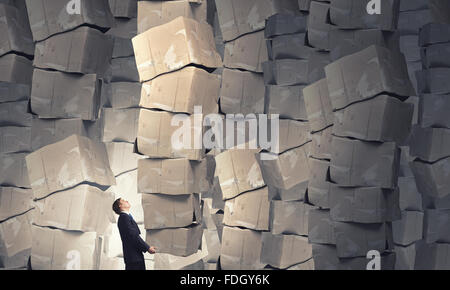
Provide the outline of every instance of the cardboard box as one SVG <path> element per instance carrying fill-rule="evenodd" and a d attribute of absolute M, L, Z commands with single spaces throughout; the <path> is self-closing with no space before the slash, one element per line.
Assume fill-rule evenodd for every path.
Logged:
<path fill-rule="evenodd" d="M 426 1 L 420 0 L 412 0 L 410 1 L 400 1 L 400 7 L 399 11 L 401 12 L 406 11 L 412 11 L 417 10 L 424 9 L 428 8 L 428 4 Z"/>
<path fill-rule="evenodd" d="M 222 73 L 222 83 L 220 91 L 220 100 L 221 112 L 228 114 L 242 114 L 245 116 L 249 114 L 262 114 L 264 111 L 264 103 L 265 89 L 263 75 L 250 72 L 237 70 L 233 70 L 225 68 Z"/>
<path fill-rule="evenodd" d="M 31 110 L 41 118 L 80 118 L 84 120 L 97 120 L 101 97 L 101 88 L 102 82 L 95 74 L 79 75 L 35 69 L 33 75 L 33 85 L 31 95 Z"/>
<path fill-rule="evenodd" d="M 309 175 L 308 154 L 311 141 L 304 145 L 287 151 L 278 155 L 264 153 L 264 159 L 261 155 L 261 168 L 264 178 L 265 183 L 282 189 L 290 189 L 298 184 L 309 180 Z"/>
<path fill-rule="evenodd" d="M 450 128 L 450 121 L 448 117 L 447 118 L 447 113 L 450 108 L 450 95 L 434 94 L 420 94 L 419 107 L 419 112 L 418 116 L 419 120 L 419 124 L 424 128 L 429 127 L 439 127 Z"/>
<path fill-rule="evenodd" d="M 394 43 L 399 41 L 397 37 L 388 32 L 384 32 L 379 29 L 361 29 L 356 30 L 338 29 L 334 29 L 330 31 L 330 43 L 332 48 L 330 55 L 333 61 L 337 60 L 345 56 L 356 53 L 372 45 L 376 45 L 392 49 L 396 48 L 399 49 L 397 44 Z"/>
<path fill-rule="evenodd" d="M 225 205 L 225 203 L 223 200 L 223 196 L 220 185 L 219 178 L 216 176 L 213 181 L 212 186 L 211 185 L 209 192 L 208 190 L 208 195 L 210 195 L 212 199 L 212 207 L 215 209 L 219 209 L 223 210 Z"/>
<path fill-rule="evenodd" d="M 308 25 L 308 43 L 313 47 L 324 50 L 330 50 L 330 31 L 334 28 L 329 22 L 329 17 L 330 3 L 326 2 L 311 1 L 309 10 Z"/>
<path fill-rule="evenodd" d="M 450 243 L 450 233 L 449 229 L 450 223 L 450 210 L 427 209 L 425 212 L 425 215 L 422 215 L 424 225 L 423 230 L 423 235 L 427 243 L 433 243 L 437 242 L 440 243 Z M 422 226 L 419 229 L 420 223 L 416 223 L 415 228 L 418 235 L 413 237 L 418 237 L 421 233 Z M 411 226 L 415 226 L 412 224 L 414 220 L 411 221 Z M 422 235 L 419 236 L 422 237 Z"/>
<path fill-rule="evenodd" d="M 429 244 L 425 243 L 421 243 L 419 247 L 417 247 L 416 261 L 415 270 L 450 270 L 450 261 L 449 256 L 450 246 L 449 244 L 437 243 Z"/>
<path fill-rule="evenodd" d="M 32 76 L 33 72 L 32 61 L 22 56 L 14 54 L 8 54 L 0 57 L 0 81 L 8 83 L 15 83 L 27 85 L 31 88 Z"/>
<path fill-rule="evenodd" d="M 27 268 L 29 258 L 31 254 L 31 248 L 29 248 L 11 257 L 4 256 L 0 255 L 0 268 L 4 269 L 13 270 L 26 270 Z"/>
<path fill-rule="evenodd" d="M 82 270 L 93 270 L 97 269 L 98 248 L 96 247 L 97 235 L 95 232 L 87 232 L 87 233 L 46 228 L 33 225 L 31 228 L 33 239 L 31 255 L 31 265 L 33 270 L 74 270 L 78 268 L 73 261 L 75 255 L 79 255 L 79 269 Z"/>
<path fill-rule="evenodd" d="M 404 97 L 408 97 L 415 94 L 409 78 L 406 63 L 403 56 L 400 52 L 390 50 L 379 46 L 373 45 L 363 50 L 342 58 L 326 66 L 325 69 L 331 101 L 334 110 L 341 109 L 353 103 L 367 99 L 382 93 L 389 93 Z"/>
<path fill-rule="evenodd" d="M 155 246 L 158 250 L 158 253 L 165 253 L 173 255 L 180 256 L 184 257 L 189 256 L 197 252 L 201 245 L 203 231 L 202 226 L 198 224 L 195 224 L 188 227 L 183 228 L 163 229 L 151 230 L 147 230 L 146 241 L 149 245 Z"/>
<path fill-rule="evenodd" d="M 450 63 L 447 58 L 450 54 L 450 43 L 439 43 L 435 44 L 422 48 L 421 51 L 422 63 L 425 68 L 449 67 Z"/>
<path fill-rule="evenodd" d="M 266 42 L 264 36 L 264 31 L 260 31 L 244 35 L 236 39 L 225 44 L 224 60 L 223 65 L 227 68 L 232 68 L 261 73 L 263 72 L 263 68 L 262 64 L 268 60 L 268 55 Z"/>
<path fill-rule="evenodd" d="M 27 152 L 32 152 L 31 139 L 31 127 L 0 127 L 0 153 L 8 153 Z"/>
<path fill-rule="evenodd" d="M 138 130 L 140 109 L 138 108 L 123 109 L 103 108 L 102 111 L 101 121 L 102 123 L 102 142 L 128 142 L 133 143 L 136 139 Z"/>
<path fill-rule="evenodd" d="M 172 270 L 189 271 L 193 271 L 206 270 L 205 267 L 206 266 L 202 259 L 204 255 L 203 251 L 198 251 L 198 252 L 186 257 L 182 257 L 174 255 L 169 254 L 165 254 L 159 253 L 155 254 L 154 270 Z"/>
<path fill-rule="evenodd" d="M 198 162 L 194 162 L 194 178 L 195 192 L 200 193 L 205 197 L 210 189 L 213 185 L 214 180 L 215 164 L 215 158 L 213 155 L 207 154 L 205 158 Z"/>
<path fill-rule="evenodd" d="M 301 201 L 305 200 L 306 190 L 307 192 L 308 186 L 308 181 L 306 181 L 298 184 L 288 190 L 283 189 L 268 185 L 269 193 L 269 199 L 272 200 L 293 201 Z"/>
<path fill-rule="evenodd" d="M 412 121 L 414 110 L 414 105 L 409 103 L 404 103 L 397 99 L 387 95 L 380 95 L 372 99 L 353 104 L 339 111 L 335 112 L 335 116 L 333 130 L 333 134 L 337 136 L 350 137 L 356 138 L 360 140 L 389 142 L 391 141 L 402 144 L 410 134 Z"/>
<path fill-rule="evenodd" d="M 271 233 L 265 232 L 262 235 L 262 245 L 261 262 L 263 263 L 279 269 L 285 269 L 293 265 L 307 261 L 312 257 L 312 248 L 306 237 L 291 235 L 275 235 Z"/>
<path fill-rule="evenodd" d="M 34 212 L 34 224 L 41 226 L 54 227 L 63 230 L 104 233 L 109 223 L 115 220 L 111 210 L 111 206 L 114 201 L 114 195 L 110 193 L 102 191 L 96 187 L 87 185 L 80 185 L 71 189 L 55 193 L 43 199 L 36 201 L 36 209 Z"/>
<path fill-rule="evenodd" d="M 330 182 L 328 172 L 329 174 L 329 170 L 330 162 L 327 160 L 321 160 L 310 157 L 308 161 L 310 172 L 308 187 L 308 200 L 311 204 L 324 209 L 330 209 L 330 200 L 332 183 Z"/>
<path fill-rule="evenodd" d="M 296 147 L 301 146 L 311 141 L 310 133 L 310 129 L 309 122 L 298 121 L 285 119 L 279 120 L 278 144 L 278 148 L 271 148 L 270 152 L 279 154 L 288 150 Z M 274 133 L 270 132 L 271 139 Z"/>
<path fill-rule="evenodd" d="M 174 196 L 162 194 L 142 194 L 142 206 L 144 210 L 144 221 L 145 229 L 153 229 L 175 228 L 186 227 L 190 225 L 194 222 L 201 222 L 200 203 L 199 194 L 194 194 L 180 195 Z"/>
<path fill-rule="evenodd" d="M 426 69 L 416 72 L 416 76 L 418 85 L 418 94 L 446 94 L 450 93 L 450 87 L 447 81 L 450 74 L 450 68 L 432 68 L 430 69 Z"/>
<path fill-rule="evenodd" d="M 423 211 L 422 202 L 422 194 L 418 190 L 416 184 L 415 178 L 412 176 L 408 177 L 399 177 L 398 181 L 399 193 L 400 209 L 403 211 Z"/>
<path fill-rule="evenodd" d="M 187 159 L 183 158 L 184 159 L 142 159 L 138 161 L 138 191 L 142 193 L 159 193 L 171 195 L 183 195 L 190 194 L 195 192 L 195 183 L 194 168 L 195 164 Z"/>
<path fill-rule="evenodd" d="M 0 223 L 0 256 L 5 257 L 12 257 L 19 253 L 31 248 L 32 244 L 31 222 L 30 211 L 28 213 L 17 216 L 7 220 Z"/>
<path fill-rule="evenodd" d="M 139 82 L 139 77 L 136 65 L 135 56 L 131 56 L 129 57 L 124 57 L 111 59 L 111 63 L 106 77 L 109 82 Z"/>
<path fill-rule="evenodd" d="M 32 115 L 28 113 L 28 108 L 29 101 L 22 101 L 20 102 L 14 102 L 0 103 L 0 126 L 10 126 L 27 127 L 31 126 Z"/>
<path fill-rule="evenodd" d="M 139 34 L 144 32 L 151 28 L 165 24 L 180 16 L 193 19 L 201 23 L 207 23 L 207 5 L 206 1 L 198 3 L 200 1 L 186 1 L 140 1 L 137 3 L 138 31 Z"/>
<path fill-rule="evenodd" d="M 352 222 L 364 224 L 379 223 L 394 221 L 401 219 L 401 214 L 399 206 L 399 189 L 389 190 L 373 187 L 350 188 L 340 187 L 336 185 L 331 185 L 330 194 L 330 213 L 331 217 L 334 221 L 347 222 Z"/>
<path fill-rule="evenodd" d="M 218 112 L 218 104 L 220 85 L 220 76 L 208 73 L 202 69 L 190 66 L 177 71 L 163 75 L 150 81 L 143 83 L 142 88 L 140 106 L 144 108 L 153 109 L 159 109 L 172 112 L 194 114 L 194 110 L 195 106 L 200 106 L 204 115 Z"/>
<path fill-rule="evenodd" d="M 311 129 L 314 132 L 320 131 L 325 128 L 333 124 L 334 120 L 334 116 L 329 93 L 326 78 L 319 81 L 304 88 L 303 92 L 306 112 L 307 114 Z"/>
<path fill-rule="evenodd" d="M 445 158 L 431 164 L 418 160 L 411 162 L 411 168 L 414 174 L 419 192 L 429 195 L 436 198 L 442 198 L 448 196 L 450 192 L 450 173 L 445 169 L 449 166 L 450 158 Z"/>
<path fill-rule="evenodd" d="M 243 150 L 239 149 L 230 149 L 220 154 L 215 157 L 216 163 L 216 173 L 219 179 L 220 185 L 223 195 L 223 199 L 226 200 L 235 197 L 244 192 L 254 190 L 262 187 L 265 185 L 260 166 L 257 161 L 257 156 L 258 150 L 247 149 Z"/>
<path fill-rule="evenodd" d="M 128 57 L 134 56 L 134 52 L 131 39 L 124 38 L 120 37 L 114 37 L 114 41 L 112 57 L 114 59 L 115 58 Z"/>
<path fill-rule="evenodd" d="M 331 219 L 329 210 L 314 209 L 310 209 L 308 215 L 308 239 L 310 243 L 317 244 L 336 244 L 336 237 L 333 222 Z"/>
<path fill-rule="evenodd" d="M 421 50 L 419 44 L 419 36 L 417 35 L 404 35 L 399 37 L 400 50 L 405 56 L 407 62 L 414 62 L 421 61 Z"/>
<path fill-rule="evenodd" d="M 68 8 L 68 3 L 56 0 L 26 0 L 28 16 L 35 43 L 45 39 L 52 35 L 70 30 L 84 24 L 95 26 L 102 28 L 110 28 L 113 24 L 113 16 L 109 7 L 108 0 L 93 1 L 85 0 L 80 0 L 81 14 L 74 13 L 69 15 Z"/>
<path fill-rule="evenodd" d="M 395 270 L 414 270 L 416 255 L 416 248 L 415 244 L 411 244 L 411 245 L 405 247 L 401 246 L 395 246 L 394 249 L 395 254 L 396 258 L 395 265 Z"/>
<path fill-rule="evenodd" d="M 394 142 L 379 143 L 354 140 L 343 138 L 333 137 L 332 146 L 332 155 L 330 167 L 330 176 L 332 181 L 342 186 L 363 186 L 387 188 L 395 188 L 397 183 L 398 178 L 400 155 L 400 150 Z"/>
<path fill-rule="evenodd" d="M 183 17 L 178 17 L 169 23 L 149 29 L 145 32 L 140 34 L 132 39 L 136 60 L 137 67 L 141 82 L 147 81 L 161 74 L 177 70 L 189 64 L 195 64 L 211 68 L 222 67 L 222 62 L 220 57 L 216 50 L 214 39 L 211 27 L 206 24 L 197 22 L 197 21 Z M 153 39 L 164 39 L 164 41 L 155 42 L 151 41 Z"/>
<path fill-rule="evenodd" d="M 365 254 L 363 257 L 343 258 L 338 258 L 336 246 L 329 245 L 325 245 L 313 244 L 312 247 L 315 270 L 367 270 L 368 266 L 368 260 Z M 395 253 L 386 252 L 381 254 L 380 261 L 381 270 L 394 270 L 395 260 L 396 262 L 396 257 Z"/>
<path fill-rule="evenodd" d="M 308 73 L 310 69 L 308 60 L 298 59 L 280 59 L 282 60 L 268 61 L 263 63 L 262 66 L 264 74 L 264 81 L 266 85 L 278 85 L 283 86 L 304 85 L 309 83 Z"/>
<path fill-rule="evenodd" d="M 446 157 L 450 157 L 450 130 L 443 128 L 422 128 L 418 126 L 414 129 L 410 143 L 410 153 L 411 155 L 419 158 L 424 161 L 433 162 Z"/>
<path fill-rule="evenodd" d="M 406 246 L 411 244 L 417 241 L 422 239 L 423 224 L 424 220 L 424 215 L 422 212 L 410 211 L 403 211 L 401 220 L 395 221 L 392 224 L 393 239 L 395 244 Z M 426 238 L 426 232 L 425 235 Z"/>
<path fill-rule="evenodd" d="M 265 26 L 265 38 L 272 38 L 276 36 L 290 34 L 301 33 L 305 33 L 307 30 L 307 15 L 305 14 L 295 15 L 282 13 L 278 13 L 267 18 Z"/>
<path fill-rule="evenodd" d="M 331 22 L 340 28 L 351 29 L 359 29 L 376 28 L 388 31 L 393 31 L 397 29 L 397 24 L 400 4 L 400 0 L 393 0 L 385 1 L 384 5 L 381 5 L 381 14 L 369 15 L 366 1 L 352 0 L 333 0 L 330 5 L 330 18 Z"/>
<path fill-rule="evenodd" d="M 450 7 L 448 2 L 447 1 L 437 0 L 431 0 L 429 4 L 430 9 L 433 17 L 433 21 L 437 23 L 441 23 L 450 24 L 450 20 L 447 12 L 450 11 Z"/>
<path fill-rule="evenodd" d="M 28 173 L 35 198 L 41 198 L 46 196 L 53 192 L 69 188 L 84 182 L 91 182 L 100 185 L 115 185 L 115 179 L 109 165 L 108 157 L 106 152 L 105 145 L 93 142 L 89 138 L 73 135 L 65 139 L 42 148 L 30 154 L 26 158 L 26 165 L 28 168 Z"/>
<path fill-rule="evenodd" d="M 108 84 L 104 84 L 102 88 L 102 97 L 105 103 L 104 106 L 109 108 L 122 109 L 131 108 L 135 108 L 139 107 L 139 103 L 141 98 L 141 92 L 142 86 L 140 83 L 124 82 L 115 82 Z"/>
<path fill-rule="evenodd" d="M 13 187 L 0 187 L 0 221 L 4 221 L 8 218 L 23 214 L 28 211 L 34 207 L 33 200 L 33 192 L 29 189 L 25 189 Z"/>
<path fill-rule="evenodd" d="M 315 269 L 314 260 L 312 258 L 307 261 L 299 264 L 297 264 L 287 268 L 286 270 L 308 270 L 310 271 Z M 300 1 L 302 0 L 298 0 Z"/>
<path fill-rule="evenodd" d="M 269 214 L 270 202 L 268 196 L 268 190 L 266 186 L 264 188 L 244 193 L 225 202 L 224 216 L 223 223 L 228 226 L 243 227 L 255 230 L 269 230 Z"/>
<path fill-rule="evenodd" d="M 308 59 L 314 51 L 314 48 L 307 45 L 306 40 L 306 33 L 295 33 L 297 34 L 280 35 L 275 37 L 271 39 L 266 40 L 267 47 L 269 60 L 290 59 Z"/>
<path fill-rule="evenodd" d="M 310 205 L 300 201 L 290 201 L 272 200 L 270 210 L 270 232 L 275 235 L 281 234 L 290 235 L 299 235 L 308 236 L 308 224 L 309 210 L 314 207 Z"/>
<path fill-rule="evenodd" d="M 30 188 L 30 183 L 27 171 L 27 166 L 25 158 L 29 153 L 2 153 L 0 156 L 0 186 L 10 186 L 15 187 Z"/>
<path fill-rule="evenodd" d="M 311 134 L 312 141 L 311 146 L 310 152 L 310 156 L 319 159 L 331 159 L 332 143 L 333 136 L 332 135 L 332 130 L 333 130 L 332 126 L 329 127 L 319 132 Z"/>
<path fill-rule="evenodd" d="M 85 26 L 83 26 L 69 32 L 55 35 L 41 42 L 36 43 L 34 60 L 33 65 L 38 68 L 53 69 L 61 71 L 88 74 L 96 74 L 101 78 L 108 68 L 112 54 L 113 46 L 113 40 L 111 36 L 108 36 L 95 29 Z"/>
<path fill-rule="evenodd" d="M 367 253 L 372 250 L 376 250 L 382 252 L 389 249 L 390 242 L 386 242 L 390 239 L 388 232 L 390 229 L 389 225 L 384 223 L 378 224 L 366 224 L 350 223 L 334 222 L 334 230 L 336 238 L 336 243 L 337 255 L 339 258 L 366 257 Z"/>
<path fill-rule="evenodd" d="M 0 93 L 2 97 L 0 99 L 0 103 L 9 102 L 15 102 L 28 100 L 30 96 L 31 92 L 31 86 L 23 84 L 16 83 L 12 83 L 4 82 L 0 81 Z"/>
<path fill-rule="evenodd" d="M 260 270 L 264 268 L 264 264 L 262 264 L 261 260 L 262 240 L 262 236 L 261 232 L 251 230 L 225 226 L 223 229 L 222 243 L 220 261 L 221 270 Z"/>
<path fill-rule="evenodd" d="M 441 23 L 428 23 L 422 27 L 419 31 L 419 46 L 424 47 L 432 44 L 441 43 L 445 43 L 450 41 L 450 28 L 447 24 Z"/>
<path fill-rule="evenodd" d="M 136 18 L 137 16 L 137 1 L 135 0 L 109 0 L 109 5 L 111 9 L 112 14 L 116 17 L 132 18 Z"/>
<path fill-rule="evenodd" d="M 297 0 L 262 0 L 264 1 L 256 0 L 245 1 L 235 0 L 216 0 L 216 4 L 220 26 L 224 41 L 229 41 L 234 39 L 241 35 L 260 30 L 264 28 L 266 19 L 270 16 L 277 13 L 287 13 L 292 14 L 298 11 L 298 7 Z"/>
<path fill-rule="evenodd" d="M 204 262 L 211 263 L 217 263 L 219 259 L 220 255 L 221 245 L 219 238 L 219 236 L 217 230 L 205 230 L 204 233 L 202 244 L 202 251 L 206 254 L 207 254 L 203 259 Z"/>
<path fill-rule="evenodd" d="M 87 132 L 85 124 L 82 120 L 78 118 L 72 119 L 40 119 L 36 117 L 33 117 L 31 127 L 31 142 L 32 150 L 30 151 L 35 151 L 47 145 L 55 143 L 64 139 L 74 134 L 82 136 L 87 136 Z"/>
<path fill-rule="evenodd" d="M 330 54 L 330 53 L 326 51 L 322 51 L 318 50 L 320 51 L 313 51 L 308 59 L 308 84 L 318 81 L 325 78 L 326 77 L 325 72 L 325 70 L 324 70 L 327 65 L 331 63 Z"/>
<path fill-rule="evenodd" d="M 0 4 L 0 17 L 1 21 L 0 30 L 4 38 L 0 46 L 0 56 L 10 52 L 23 53 L 29 55 L 33 55 L 34 51 L 34 46 L 30 28 L 29 24 L 26 18 L 22 17 L 21 12 L 16 7 L 4 4 Z"/>
<path fill-rule="evenodd" d="M 115 177 L 122 173 L 129 171 L 136 170 L 138 167 L 138 160 L 142 157 L 132 152 L 134 148 L 133 144 L 122 142 L 113 142 L 105 144 L 109 160 L 110 166 Z"/>
<path fill-rule="evenodd" d="M 138 132 L 137 137 L 137 149 L 139 153 L 146 155 L 152 158 L 187 158 L 191 160 L 202 160 L 205 150 L 202 145 L 203 126 L 201 117 L 197 114 L 192 116 L 181 114 L 177 114 L 166 112 L 141 109 L 140 111 Z M 178 141 L 173 144 L 172 138 Z M 179 144 L 183 148 L 178 148 Z"/>

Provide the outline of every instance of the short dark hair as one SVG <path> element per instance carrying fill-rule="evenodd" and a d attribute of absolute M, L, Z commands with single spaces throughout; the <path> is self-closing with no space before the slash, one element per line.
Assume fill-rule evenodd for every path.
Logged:
<path fill-rule="evenodd" d="M 118 215 L 120 215 L 121 212 L 120 205 L 121 198 L 119 198 L 115 200 L 112 206 L 113 211 Z"/>

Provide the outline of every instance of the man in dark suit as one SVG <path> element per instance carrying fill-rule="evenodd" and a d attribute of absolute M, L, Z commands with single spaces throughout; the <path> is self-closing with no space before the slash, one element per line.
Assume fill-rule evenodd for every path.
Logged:
<path fill-rule="evenodd" d="M 143 253 L 148 252 L 153 255 L 156 251 L 155 247 L 150 247 L 140 236 L 140 231 L 138 226 L 129 212 L 131 206 L 127 200 L 119 198 L 114 202 L 112 207 L 114 212 L 119 215 L 118 226 L 122 242 L 123 248 L 124 261 L 126 266 L 126 270 L 145 270 L 145 262 Z"/>

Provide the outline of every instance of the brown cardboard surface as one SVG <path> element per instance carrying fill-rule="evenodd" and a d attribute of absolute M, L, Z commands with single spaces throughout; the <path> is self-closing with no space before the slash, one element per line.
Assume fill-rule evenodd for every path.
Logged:
<path fill-rule="evenodd" d="M 145 229 L 154 229 L 175 228 L 186 227 L 190 225 L 194 222 L 201 222 L 200 203 L 199 195 L 195 194 L 179 195 L 175 196 L 160 194 L 142 194 L 142 206 L 144 210 L 144 223 Z"/>
<path fill-rule="evenodd" d="M 272 234 L 276 235 L 281 234 L 308 235 L 308 222 L 309 210 L 314 207 L 301 201 L 291 201 L 271 200 L 270 217 L 270 230 Z"/>
<path fill-rule="evenodd" d="M 12 257 L 17 254 L 32 247 L 31 219 L 30 212 L 23 214 L 18 216 L 7 220 L 0 223 L 0 256 L 5 257 Z"/>
<path fill-rule="evenodd" d="M 303 91 L 306 112 L 308 116 L 308 120 L 310 124 L 311 130 L 314 132 L 320 131 L 325 128 L 333 124 L 334 120 L 334 116 L 329 94 L 327 83 L 327 79 L 323 79 L 315 83 L 304 88 Z"/>
<path fill-rule="evenodd" d="M 74 186 L 83 182 L 90 182 L 102 185 L 115 185 L 115 178 L 110 168 L 108 158 L 104 144 L 94 142 L 87 138 L 81 136 L 73 135 L 65 139 L 42 148 L 30 154 L 26 158 L 26 162 L 28 169 L 28 173 L 35 198 L 41 198 L 46 196 L 53 192 L 69 188 Z"/>
<path fill-rule="evenodd" d="M 103 108 L 102 111 L 101 121 L 102 125 L 102 142 L 127 142 L 131 143 L 135 141 L 137 136 L 139 117 L 140 109 L 138 108 L 123 109 Z"/>
<path fill-rule="evenodd" d="M 91 1 L 87 0 L 80 0 L 81 14 L 69 14 L 67 9 L 68 1 L 50 0 L 26 0 L 28 15 L 33 36 L 35 42 L 43 40 L 52 35 L 70 30 L 83 24 L 87 24 L 104 28 L 108 28 L 112 26 L 113 22 L 113 16 L 109 7 L 108 0 Z"/>
<path fill-rule="evenodd" d="M 61 34 L 55 35 L 43 41 L 36 44 L 35 51 L 35 57 L 33 65 L 38 68 L 54 69 L 59 71 L 89 74 L 94 73 L 101 77 L 103 76 L 109 66 L 113 48 L 113 40 L 111 36 L 108 36 L 95 29 L 86 26 Z"/>
<path fill-rule="evenodd" d="M 16 216 L 22 214 L 26 212 L 34 207 L 33 202 L 33 192 L 29 189 L 24 189 L 12 187 L 0 187 L 0 222 L 10 217 Z"/>
<path fill-rule="evenodd" d="M 84 120 L 97 120 L 100 103 L 101 85 L 102 83 L 95 74 L 77 75 L 52 71 L 47 71 L 39 69 L 35 69 L 33 75 L 33 83 L 31 95 L 31 110 L 41 118 L 80 118 Z"/>
<path fill-rule="evenodd" d="M 133 144 L 122 142 L 111 142 L 105 144 L 109 160 L 110 166 L 112 171 L 115 176 L 125 172 L 137 169 L 138 165 L 138 160 L 143 157 L 133 153 L 134 148 Z"/>
<path fill-rule="evenodd" d="M 424 128 L 417 126 L 413 132 L 412 138 L 410 142 L 411 155 L 419 158 L 424 161 L 430 162 L 434 162 L 440 159 L 450 156 L 450 130 L 443 128 Z"/>
<path fill-rule="evenodd" d="M 28 152 L 32 152 L 31 139 L 31 127 L 0 127 L 0 153 L 9 153 Z"/>
<path fill-rule="evenodd" d="M 30 127 L 32 120 L 32 115 L 28 111 L 29 106 L 29 101 L 23 101 L 19 102 L 14 102 L 0 103 L 0 126 L 9 126 Z"/>
<path fill-rule="evenodd" d="M 306 112 L 304 100 L 303 91 L 304 86 L 266 86 L 265 93 L 265 114 L 279 114 L 281 118 L 285 118 L 306 121 L 308 118 Z"/>
<path fill-rule="evenodd" d="M 141 89 L 142 85 L 140 83 L 126 82 L 115 82 L 108 84 L 104 84 L 102 88 L 102 98 L 105 103 L 105 107 L 115 108 L 116 109 L 135 108 L 139 107 L 139 103 L 141 98 Z"/>
<path fill-rule="evenodd" d="M 189 64 L 196 64 L 211 68 L 222 67 L 222 62 L 220 57 L 216 50 L 214 39 L 211 27 L 206 24 L 197 22 L 197 21 L 183 17 L 178 17 L 172 21 L 163 25 L 152 28 L 140 34 L 132 39 L 136 60 L 136 62 L 141 82 L 149 80 L 161 74 L 177 70 Z M 157 42 L 151 41 L 157 39 L 161 40 Z"/>
<path fill-rule="evenodd" d="M 32 77 L 33 72 L 32 61 L 22 56 L 14 54 L 8 54 L 0 57 L 0 81 L 8 83 L 16 83 L 28 85 L 31 87 Z"/>
<path fill-rule="evenodd" d="M 416 160 L 410 163 L 411 168 L 414 174 L 419 192 L 437 198 L 442 198 L 448 196 L 450 192 L 450 172 L 448 169 L 450 165 L 450 158 L 446 158 L 438 161 L 432 164 Z"/>
<path fill-rule="evenodd" d="M 312 248 L 306 237 L 304 237 L 293 235 L 274 235 L 265 231 L 262 235 L 262 245 L 261 262 L 272 266 L 276 268 L 283 269 L 287 268 L 290 266 L 304 262 L 308 260 L 312 257 Z"/>
<path fill-rule="evenodd" d="M 28 55 L 33 55 L 34 51 L 34 46 L 30 28 L 27 19 L 22 16 L 21 12 L 16 7 L 4 4 L 0 4 L 0 33 L 4 39 L 0 46 L 0 56 L 10 52 L 15 52 L 24 53 Z"/>
<path fill-rule="evenodd" d="M 27 172 L 27 167 L 25 159 L 28 153 L 2 153 L 0 156 L 0 185 L 5 186 L 9 186 L 26 188 L 30 188 L 30 183 L 29 178 Z"/>
<path fill-rule="evenodd" d="M 165 111 L 183 113 L 194 114 L 194 106 L 200 106 L 204 115 L 218 112 L 218 104 L 220 85 L 220 77 L 215 74 L 211 74 L 201 69 L 191 66 L 168 74 L 162 75 L 150 81 L 143 83 L 142 88 L 140 106 L 144 108 L 153 109 L 160 109 Z"/>
<path fill-rule="evenodd" d="M 270 202 L 268 196 L 268 188 L 264 187 L 253 191 L 246 192 L 226 201 L 225 204 L 223 223 L 228 226 L 237 226 L 255 230 L 269 230 L 269 214 Z"/>

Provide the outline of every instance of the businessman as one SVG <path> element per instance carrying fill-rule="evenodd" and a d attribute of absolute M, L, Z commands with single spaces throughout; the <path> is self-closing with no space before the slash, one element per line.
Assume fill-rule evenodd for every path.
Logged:
<path fill-rule="evenodd" d="M 118 226 L 122 242 L 124 259 L 126 270 L 145 270 L 145 262 L 143 253 L 148 252 L 153 255 L 156 251 L 156 247 L 150 247 L 140 236 L 140 231 L 138 226 L 129 212 L 131 206 L 129 202 L 123 199 L 119 198 L 112 205 L 113 210 L 119 217 L 118 222 Z"/>

